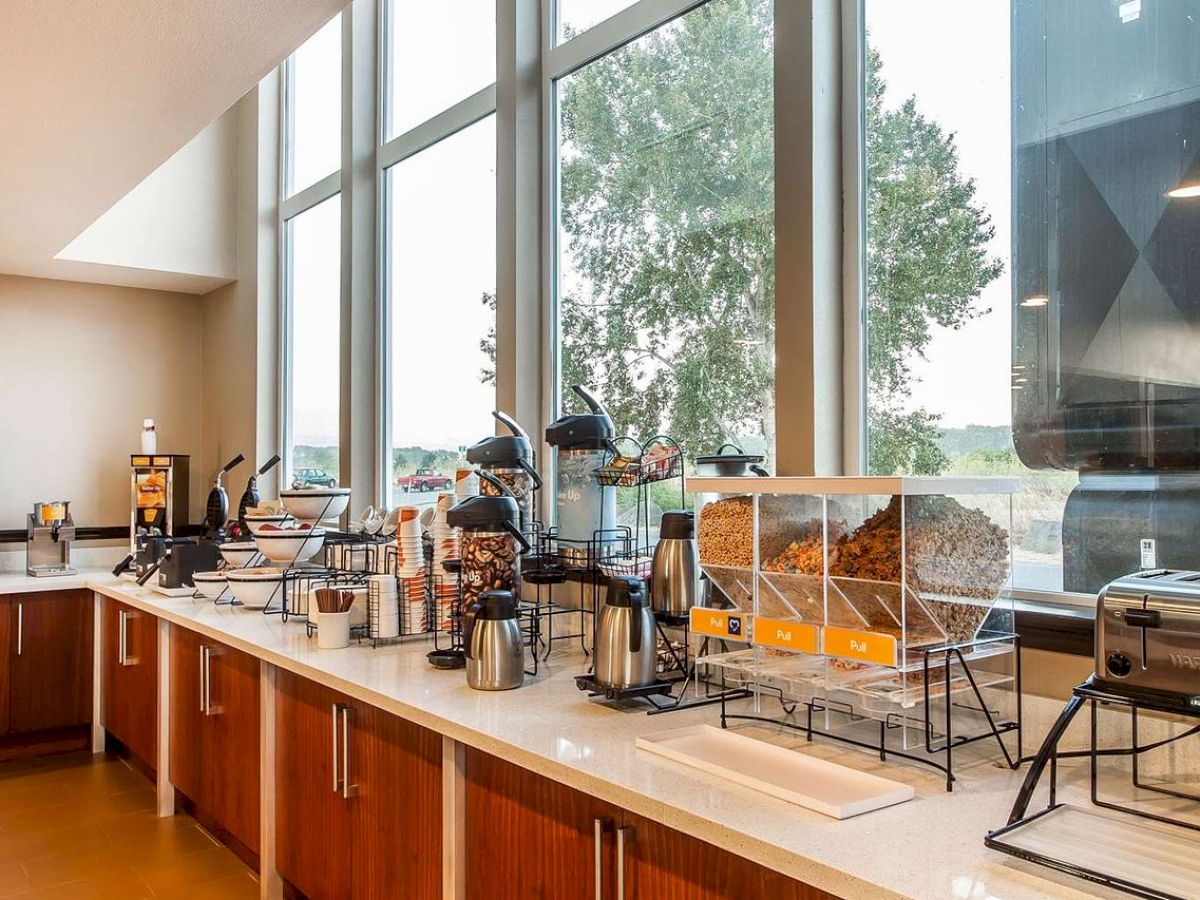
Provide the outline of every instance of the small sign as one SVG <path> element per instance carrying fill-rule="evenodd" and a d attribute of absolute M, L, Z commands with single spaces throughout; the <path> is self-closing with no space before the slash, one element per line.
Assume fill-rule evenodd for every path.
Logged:
<path fill-rule="evenodd" d="M 760 616 L 755 621 L 755 634 L 754 641 L 756 645 L 814 654 L 818 653 L 819 639 L 819 628 L 813 624 L 790 621 L 769 619 Z"/>
<path fill-rule="evenodd" d="M 749 617 L 744 614 L 732 611 L 710 609 L 701 607 L 693 607 L 690 612 L 690 630 L 695 633 L 714 637 L 742 642 L 749 642 Z"/>
<path fill-rule="evenodd" d="M 898 648 L 896 638 L 891 635 L 830 626 L 824 628 L 823 651 L 826 655 L 858 660 L 889 666 L 896 666 L 898 662 Z"/>
<path fill-rule="evenodd" d="M 1148 570 L 1157 568 L 1156 545 L 1156 540 L 1151 538 L 1144 538 L 1139 541 L 1140 557 L 1140 566 L 1142 570 Z"/>

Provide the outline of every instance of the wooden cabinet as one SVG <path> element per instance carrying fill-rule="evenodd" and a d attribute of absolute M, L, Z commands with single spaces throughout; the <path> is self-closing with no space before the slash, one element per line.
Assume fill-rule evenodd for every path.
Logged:
<path fill-rule="evenodd" d="M 533 897 L 549 900 L 601 897 L 605 900 L 727 900 L 760 897 L 787 900 L 826 900 L 827 894 L 695 838 L 629 812 L 477 750 L 466 751 L 466 895 L 491 900 Z"/>
<path fill-rule="evenodd" d="M 0 638 L 6 658 L 0 666 L 8 677 L 7 691 L 0 687 L 7 706 L 7 733 L 18 734 L 88 725 L 92 717 L 92 687 L 93 601 L 91 593 L 85 590 L 52 591 L 11 595 L 0 599 Z"/>
<path fill-rule="evenodd" d="M 545 900 L 575 900 L 597 896 L 595 886 L 599 877 L 605 897 L 616 897 L 608 891 L 615 873 L 615 828 L 621 823 L 621 809 L 482 752 L 468 748 L 466 753 L 465 870 L 467 896 L 500 900 L 535 897 Z"/>
<path fill-rule="evenodd" d="M 171 626 L 170 737 L 170 780 L 177 790 L 185 795 L 203 816 L 224 829 L 255 855 L 260 851 L 260 665 L 257 659 L 188 630 Z"/>
<path fill-rule="evenodd" d="M 102 699 L 104 728 L 145 765 L 154 768 L 157 764 L 158 676 L 158 619 L 154 616 L 107 597 L 103 601 L 102 624 Z"/>
<path fill-rule="evenodd" d="M 441 737 L 432 732 L 281 669 L 276 676 L 276 739 L 281 750 L 276 759 L 276 867 L 284 879 L 312 900 L 331 898 L 432 898 L 441 897 Z"/>

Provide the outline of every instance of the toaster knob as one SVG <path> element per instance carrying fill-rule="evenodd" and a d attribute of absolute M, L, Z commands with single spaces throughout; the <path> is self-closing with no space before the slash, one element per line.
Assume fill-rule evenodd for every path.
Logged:
<path fill-rule="evenodd" d="M 1132 662 L 1126 654 L 1120 651 L 1114 651 L 1108 654 L 1106 661 L 1106 666 L 1109 673 L 1114 676 L 1120 678 L 1126 678 L 1131 672 L 1133 667 Z"/>

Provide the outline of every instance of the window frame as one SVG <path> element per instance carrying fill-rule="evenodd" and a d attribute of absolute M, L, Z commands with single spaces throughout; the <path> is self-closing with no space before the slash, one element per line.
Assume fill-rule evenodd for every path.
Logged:
<path fill-rule="evenodd" d="M 392 293 L 391 224 L 392 205 L 395 200 L 388 175 L 389 169 L 497 113 L 497 80 L 390 139 L 385 138 L 390 129 L 393 105 L 390 94 L 392 49 L 390 45 L 390 20 L 394 3 L 404 0 L 378 0 L 377 80 L 378 134 L 374 165 L 378 202 L 376 258 L 378 313 L 376 343 L 379 377 L 377 387 L 378 404 L 375 426 L 376 467 L 373 491 L 377 503 L 387 504 L 390 492 L 393 426 L 392 391 L 395 376 L 391 336 L 395 298 Z M 497 29 L 497 64 L 501 37 Z"/>
<path fill-rule="evenodd" d="M 294 137 L 292 125 L 292 111 L 295 82 L 295 54 L 288 56 L 280 66 L 279 91 L 277 212 L 278 304 L 278 425 L 277 429 L 280 464 L 280 486 L 289 486 L 292 472 L 293 417 L 292 413 L 294 361 L 292 352 L 293 300 L 293 259 L 292 220 L 303 213 L 340 194 L 344 159 L 339 160 L 338 169 L 298 192 L 288 196 L 291 175 Z M 349 48 L 347 23 L 342 17 L 342 49 L 341 72 L 343 105 L 346 101 L 346 58 Z M 339 256 L 339 266 L 344 265 L 344 254 Z M 344 290 L 338 305 L 345 302 Z"/>

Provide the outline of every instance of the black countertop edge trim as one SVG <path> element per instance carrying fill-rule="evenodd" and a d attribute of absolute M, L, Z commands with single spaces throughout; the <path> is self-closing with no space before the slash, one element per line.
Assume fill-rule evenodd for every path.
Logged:
<path fill-rule="evenodd" d="M 1090 607 L 1076 606 L 1046 601 L 1014 600 L 1015 630 L 1020 636 L 1022 648 L 1063 653 L 1091 658 L 1094 654 L 1095 626 L 1095 609 Z"/>

